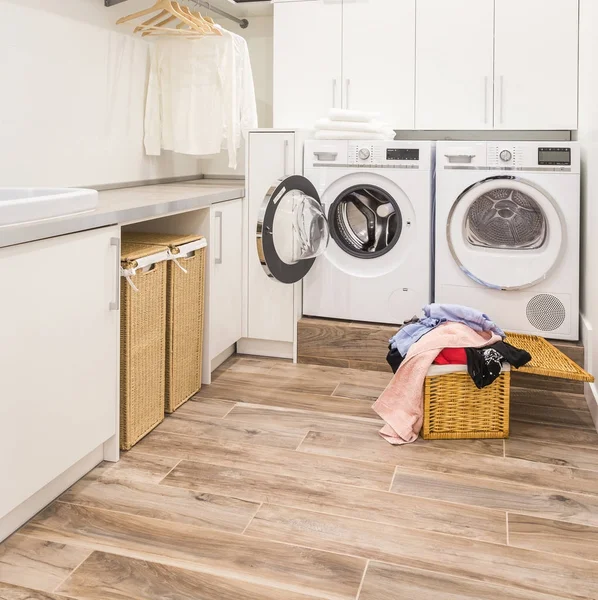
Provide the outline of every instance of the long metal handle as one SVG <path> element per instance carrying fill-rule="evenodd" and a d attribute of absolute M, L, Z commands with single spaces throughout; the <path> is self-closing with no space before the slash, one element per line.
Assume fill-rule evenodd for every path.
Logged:
<path fill-rule="evenodd" d="M 499 123 L 502 125 L 504 121 L 504 76 L 501 75 L 499 78 Z"/>
<path fill-rule="evenodd" d="M 283 175 L 285 179 L 288 175 L 288 170 L 287 168 L 288 164 L 288 160 L 289 142 L 286 138 L 284 141 L 283 154 Z"/>
<path fill-rule="evenodd" d="M 120 311 L 120 272 L 121 250 L 121 239 L 116 237 L 110 239 L 110 244 L 112 247 L 116 247 L 116 257 L 115 280 L 115 300 L 109 303 L 109 310 L 114 311 Z"/>
<path fill-rule="evenodd" d="M 488 124 L 488 89 L 489 77 L 485 75 L 484 80 L 484 124 Z"/>
<path fill-rule="evenodd" d="M 223 233 L 223 216 L 222 212 L 218 211 L 219 212 L 215 212 L 215 218 L 219 220 L 219 251 L 218 256 L 215 260 L 215 264 L 222 264 L 223 241 L 222 237 Z"/>
<path fill-rule="evenodd" d="M 332 107 L 336 109 L 336 97 L 337 83 L 337 79 L 333 77 L 332 82 Z"/>
<path fill-rule="evenodd" d="M 350 107 L 350 90 L 351 80 L 347 77 L 346 84 L 346 108 L 349 109 Z"/>

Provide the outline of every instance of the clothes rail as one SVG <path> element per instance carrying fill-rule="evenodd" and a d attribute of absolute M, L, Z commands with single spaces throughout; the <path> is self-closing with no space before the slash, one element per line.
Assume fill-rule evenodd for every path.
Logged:
<path fill-rule="evenodd" d="M 209 2 L 205 0 L 190 0 L 194 3 L 199 6 L 206 8 L 210 11 L 220 15 L 232 21 L 237 23 L 243 30 L 249 26 L 249 21 L 244 18 L 242 19 L 234 16 L 214 6 Z M 105 7 L 110 7 L 121 3 L 128 0 L 104 0 Z"/>

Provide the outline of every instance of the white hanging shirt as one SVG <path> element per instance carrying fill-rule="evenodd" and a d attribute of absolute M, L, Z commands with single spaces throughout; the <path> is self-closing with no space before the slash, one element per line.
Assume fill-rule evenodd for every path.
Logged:
<path fill-rule="evenodd" d="M 237 151 L 241 144 L 241 133 L 245 134 L 247 129 L 257 127 L 257 115 L 253 80 L 247 45 L 243 38 L 222 29 L 223 36 L 207 36 L 193 40 L 170 37 L 158 39 L 151 49 L 151 63 L 145 117 L 145 146 L 147 155 L 160 155 L 162 149 L 197 156 L 218 154 L 224 146 L 228 151 L 230 168 L 237 168 Z"/>

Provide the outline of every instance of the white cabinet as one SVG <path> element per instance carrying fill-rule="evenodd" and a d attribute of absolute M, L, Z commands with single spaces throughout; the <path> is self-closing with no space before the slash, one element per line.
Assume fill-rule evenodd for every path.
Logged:
<path fill-rule="evenodd" d="M 294 290 L 292 285 L 284 285 L 269 277 L 262 267 L 256 244 L 256 235 L 258 216 L 265 198 L 271 188 L 280 179 L 294 173 L 295 153 L 295 134 L 286 132 L 252 132 L 249 136 L 249 155 L 247 183 L 248 189 L 248 274 L 248 305 L 247 336 L 252 339 L 285 342 L 294 342 Z M 268 156 L 268 161 L 258 158 Z"/>
<path fill-rule="evenodd" d="M 3 483 L 0 498 L 0 520 L 117 433 L 119 341 L 119 262 L 118 247 L 119 229 L 115 227 L 86 232 L 0 249 L 0 278 L 2 285 L 0 296 L 0 427 L 0 477 Z"/>
<path fill-rule="evenodd" d="M 578 0 L 496 0 L 495 43 L 495 125 L 496 129 L 521 130 L 545 129 L 568 130 L 577 129 L 578 50 Z"/>
<path fill-rule="evenodd" d="M 416 105 L 416 125 L 418 129 L 447 130 L 488 129 L 519 130 L 568 130 L 577 128 L 578 38 L 578 0 L 417 0 Z"/>
<path fill-rule="evenodd" d="M 466 130 L 493 129 L 494 17 L 494 0 L 417 0 L 417 25 L 416 128 L 427 130 L 449 129 Z"/>
<path fill-rule="evenodd" d="M 209 357 L 211 361 L 238 341 L 242 336 L 243 284 L 243 199 L 237 199 L 212 205 L 210 209 L 210 249 L 208 253 L 209 261 Z"/>
<path fill-rule="evenodd" d="M 341 65 L 342 47 L 342 1 L 305 0 L 301 2 L 287 2 L 274 4 L 273 80 L 273 125 L 277 128 L 313 127 L 316 120 L 325 116 L 331 107 L 341 108 L 342 69 Z"/>
<path fill-rule="evenodd" d="M 343 0 L 343 47 L 342 56 L 343 108 L 377 112 L 396 129 L 414 129 L 415 27 L 416 0 Z"/>
<path fill-rule="evenodd" d="M 274 128 L 311 128 L 316 120 L 325 116 L 331 107 L 379 112 L 395 128 L 411 129 L 414 125 L 415 15 L 415 0 L 306 0 L 295 2 L 283 2 L 274 4 Z"/>

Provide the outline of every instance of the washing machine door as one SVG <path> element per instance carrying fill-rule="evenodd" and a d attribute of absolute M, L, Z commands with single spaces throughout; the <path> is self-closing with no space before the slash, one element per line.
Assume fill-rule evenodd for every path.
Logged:
<path fill-rule="evenodd" d="M 317 257 L 326 251 L 330 237 L 328 223 L 317 190 L 309 180 L 302 176 L 290 176 L 279 181 L 271 187 L 264 199 L 258 218 L 256 236 L 258 257 L 267 275 L 285 284 L 292 284 L 302 280 L 312 267 Z"/>
<path fill-rule="evenodd" d="M 545 279 L 559 262 L 565 242 L 565 229 L 561 214 L 555 201 L 548 193 L 529 181 L 513 176 L 500 176 L 485 179 L 468 188 L 461 194 L 452 207 L 446 228 L 449 247 L 454 259 L 465 274 L 477 283 L 493 289 L 508 290 L 523 289 L 534 285 Z"/>

